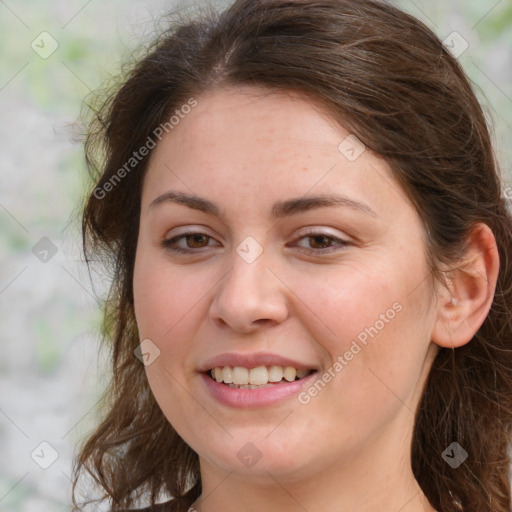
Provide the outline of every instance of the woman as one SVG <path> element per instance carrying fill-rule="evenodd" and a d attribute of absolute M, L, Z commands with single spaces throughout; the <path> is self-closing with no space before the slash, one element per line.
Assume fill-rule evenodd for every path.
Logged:
<path fill-rule="evenodd" d="M 508 450 L 512 423 L 512 346 L 510 312 L 512 285 L 512 222 L 502 195 L 499 175 L 483 113 L 459 64 L 425 25 L 384 2 L 369 0 L 238 0 L 222 14 L 208 13 L 178 24 L 161 37 L 101 109 L 85 146 L 95 182 L 82 218 L 87 259 L 103 255 L 115 276 L 105 314 L 105 337 L 112 347 L 113 375 L 105 418 L 77 455 L 76 478 L 86 469 L 97 481 L 114 511 L 150 505 L 149 510 L 403 511 L 511 511 Z"/>

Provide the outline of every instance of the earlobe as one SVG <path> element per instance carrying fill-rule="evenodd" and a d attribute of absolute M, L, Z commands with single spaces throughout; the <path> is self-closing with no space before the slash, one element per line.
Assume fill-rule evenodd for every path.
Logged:
<path fill-rule="evenodd" d="M 434 343 L 441 347 L 452 348 L 459 347 L 469 342 L 481 326 L 487 316 L 493 301 L 499 270 L 499 256 L 495 238 L 491 230 L 486 224 L 478 223 L 473 228 L 469 236 L 466 253 L 455 270 L 451 270 L 447 275 L 447 286 L 439 288 L 437 307 L 437 315 L 431 338 Z"/>

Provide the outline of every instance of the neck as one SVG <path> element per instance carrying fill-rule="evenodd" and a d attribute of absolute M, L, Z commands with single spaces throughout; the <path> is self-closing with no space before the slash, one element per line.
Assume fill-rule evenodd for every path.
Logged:
<path fill-rule="evenodd" d="M 276 510 L 286 512 L 435 512 L 423 493 L 415 479 L 410 466 L 409 444 L 407 439 L 401 438 L 401 449 L 397 450 L 397 444 L 384 437 L 367 446 L 365 453 L 359 452 L 356 458 L 348 456 L 346 465 L 341 465 L 339 460 L 334 460 L 320 468 L 310 464 L 302 471 L 295 470 L 290 474 L 275 473 L 269 468 L 241 473 L 223 470 L 201 458 L 202 495 L 192 507 L 198 512 L 245 512 L 259 510 Z"/>

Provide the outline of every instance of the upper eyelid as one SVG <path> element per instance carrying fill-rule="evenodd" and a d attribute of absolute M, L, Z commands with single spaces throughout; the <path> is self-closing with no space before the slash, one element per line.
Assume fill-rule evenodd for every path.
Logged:
<path fill-rule="evenodd" d="M 305 226 L 298 230 L 303 229 L 307 231 L 303 232 L 300 232 L 295 235 L 295 238 L 305 237 L 309 235 L 321 235 L 348 241 L 345 239 L 349 237 L 346 235 L 340 235 L 325 231 L 325 227 L 323 228 L 315 226 Z M 213 239 L 217 238 L 211 234 L 203 227 L 186 227 L 183 232 L 174 234 L 171 236 L 165 235 L 163 240 L 168 240 L 173 238 L 195 234 L 199 234 L 204 235 Z"/>
<path fill-rule="evenodd" d="M 197 234 L 203 235 L 216 240 L 217 237 L 213 236 L 206 228 L 202 227 L 190 227 L 186 226 L 188 227 L 183 227 L 183 231 L 175 233 L 169 236 L 169 232 L 174 230 L 167 231 L 163 238 L 165 240 L 169 240 L 174 238 L 188 236 L 192 235 Z"/>
<path fill-rule="evenodd" d="M 349 239 L 342 236 L 338 236 L 330 233 L 319 231 L 312 230 L 312 231 L 297 235 L 293 238 L 292 242 L 295 243 L 299 242 L 301 240 L 318 236 L 322 236 L 330 239 L 339 242 L 340 246 L 352 245 L 353 243 Z M 317 252 L 321 252 L 326 250 L 329 248 L 321 249 L 312 249 L 302 248 L 304 249 Z"/>
<path fill-rule="evenodd" d="M 348 238 L 348 236 L 344 234 L 339 234 L 331 233 L 330 231 L 326 231 L 325 227 L 323 228 L 315 226 L 305 226 L 303 229 L 306 231 L 299 231 L 296 236 L 301 237 L 311 235 L 321 235 L 330 237 L 334 238 L 343 239 Z"/>
<path fill-rule="evenodd" d="M 343 236 L 339 236 L 325 231 L 321 228 L 310 226 L 306 226 L 307 231 L 294 236 L 292 242 L 295 243 L 305 238 L 316 236 L 323 236 L 338 241 L 340 246 L 344 246 L 352 244 L 353 242 Z M 197 235 L 201 235 L 211 240 L 213 240 L 219 243 L 215 237 L 200 229 L 188 228 L 187 230 L 181 233 L 177 233 L 172 236 L 164 238 L 163 243 L 165 244 L 175 239 L 177 240 L 175 244 L 188 236 Z M 212 246 L 208 244 L 201 248 L 185 248 L 187 249 L 180 248 L 184 251 L 196 252 L 201 249 L 205 249 Z M 314 252 L 327 252 L 329 247 L 321 249 L 315 249 L 302 247 L 302 249 Z"/>

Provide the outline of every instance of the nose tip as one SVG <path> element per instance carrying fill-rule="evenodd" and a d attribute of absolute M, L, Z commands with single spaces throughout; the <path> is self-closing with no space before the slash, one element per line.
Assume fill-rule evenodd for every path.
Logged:
<path fill-rule="evenodd" d="M 238 332 L 248 334 L 261 329 L 277 325 L 287 319 L 288 313 L 285 294 L 281 283 L 270 269 L 262 261 L 250 263 L 243 261 L 238 261 L 218 284 L 210 308 L 210 319 L 217 327 L 224 328 L 229 327 Z"/>

